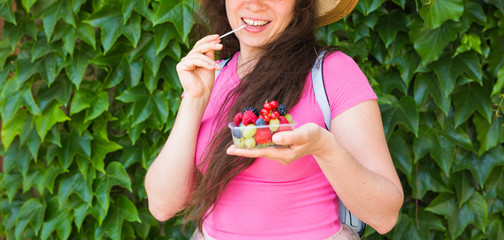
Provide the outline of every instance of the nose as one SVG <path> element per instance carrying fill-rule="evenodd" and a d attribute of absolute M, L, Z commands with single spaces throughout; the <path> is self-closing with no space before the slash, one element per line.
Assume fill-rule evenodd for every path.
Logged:
<path fill-rule="evenodd" d="M 260 11 L 265 9 L 266 7 L 266 2 L 264 2 L 268 0 L 244 0 L 245 2 L 245 6 L 252 11 Z"/>

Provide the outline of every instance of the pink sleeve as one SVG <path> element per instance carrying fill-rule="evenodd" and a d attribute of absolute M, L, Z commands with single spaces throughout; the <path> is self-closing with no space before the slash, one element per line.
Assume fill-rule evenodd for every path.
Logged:
<path fill-rule="evenodd" d="M 377 97 L 370 85 L 367 78 L 352 58 L 339 51 L 330 54 L 325 57 L 323 64 L 323 75 L 324 83 L 331 110 L 331 119 L 332 119 L 344 111 L 353 106 L 366 100 L 377 99 Z"/>

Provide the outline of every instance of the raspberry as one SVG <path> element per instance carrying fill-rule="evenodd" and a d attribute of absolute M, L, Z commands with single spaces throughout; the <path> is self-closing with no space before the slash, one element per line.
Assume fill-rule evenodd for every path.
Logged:
<path fill-rule="evenodd" d="M 234 120 L 235 126 L 239 126 L 242 121 L 243 114 L 241 113 L 237 113 L 234 118 Z"/>
<path fill-rule="evenodd" d="M 282 104 L 278 104 L 277 111 L 281 114 L 279 115 L 283 116 L 288 113 L 288 110 L 286 106 Z"/>
<path fill-rule="evenodd" d="M 250 110 L 248 110 L 244 112 L 242 119 L 243 124 L 246 126 L 252 123 L 252 124 L 256 124 L 255 123 L 257 119 L 257 116 Z"/>
<path fill-rule="evenodd" d="M 256 117 L 260 115 L 258 110 L 256 108 L 252 107 L 249 107 L 245 108 L 242 112 L 243 115 L 245 112 L 250 110 L 251 111 L 255 114 Z"/>
<path fill-rule="evenodd" d="M 264 128 L 262 129 L 258 129 L 254 137 L 258 145 L 267 144 L 272 142 L 272 134 L 268 128 Z"/>

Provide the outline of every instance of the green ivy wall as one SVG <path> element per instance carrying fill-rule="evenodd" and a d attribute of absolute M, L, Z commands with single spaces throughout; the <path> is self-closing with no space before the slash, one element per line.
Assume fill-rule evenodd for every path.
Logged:
<path fill-rule="evenodd" d="M 180 229 L 180 218 L 160 224 L 149 214 L 143 182 L 146 170 L 166 140 L 174 121 L 180 99 L 181 88 L 174 67 L 195 41 L 190 38 L 195 18 L 193 11 L 199 3 L 189 0 L 0 0 L 0 16 L 4 21 L 0 42 L 0 99 L 2 172 L 0 172 L 0 239 L 186 239 Z M 337 46 L 355 59 L 368 77 L 379 98 L 387 140 L 405 191 L 405 200 L 397 226 L 385 236 L 381 236 L 368 226 L 365 239 L 504 239 L 504 113 L 504 0 L 361 0 L 351 15 L 341 21 L 319 29 L 317 33 L 323 43 Z"/>

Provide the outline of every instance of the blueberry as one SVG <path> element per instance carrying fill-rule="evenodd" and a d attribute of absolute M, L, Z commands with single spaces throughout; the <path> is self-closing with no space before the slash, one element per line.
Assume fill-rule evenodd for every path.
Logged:
<path fill-rule="evenodd" d="M 232 132 L 233 136 L 237 138 L 241 138 L 242 137 L 242 133 L 240 129 L 236 128 L 233 128 Z"/>
<path fill-rule="evenodd" d="M 255 125 L 258 126 L 266 125 L 266 121 L 265 123 L 264 119 L 259 118 L 258 120 L 257 118 Z"/>

